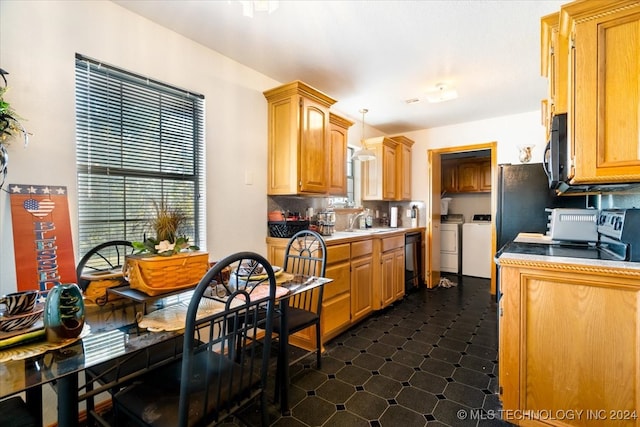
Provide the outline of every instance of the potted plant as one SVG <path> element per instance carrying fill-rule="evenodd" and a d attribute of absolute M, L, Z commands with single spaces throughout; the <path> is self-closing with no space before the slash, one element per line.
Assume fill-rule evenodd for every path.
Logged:
<path fill-rule="evenodd" d="M 180 235 L 187 221 L 187 216 L 181 208 L 170 206 L 164 199 L 159 202 L 153 201 L 154 211 L 154 215 L 149 219 L 148 224 L 151 229 L 155 231 L 155 237 L 145 238 L 143 242 L 133 242 L 134 248 L 140 253 L 145 253 L 156 254 L 162 256 L 171 256 L 185 250 L 198 250 L 199 248 L 194 245 L 190 245 L 188 236 Z"/>
<path fill-rule="evenodd" d="M 209 267 L 208 253 L 200 251 L 198 247 L 189 243 L 188 237 L 181 233 L 187 221 L 187 217 L 183 210 L 178 207 L 172 207 L 166 201 L 154 202 L 154 215 L 148 220 L 148 225 L 155 233 L 155 237 L 145 238 L 143 242 L 131 242 L 138 253 L 127 257 L 124 269 L 125 276 L 129 281 L 131 288 L 139 290 L 149 295 L 155 295 L 191 287 L 198 283 Z"/>

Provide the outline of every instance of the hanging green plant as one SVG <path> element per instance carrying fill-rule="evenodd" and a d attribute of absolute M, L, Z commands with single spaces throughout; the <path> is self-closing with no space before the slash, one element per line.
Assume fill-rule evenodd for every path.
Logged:
<path fill-rule="evenodd" d="M 9 102 L 5 99 L 5 95 L 8 90 L 7 81 L 5 75 L 9 73 L 0 68 L 0 74 L 4 82 L 4 86 L 0 88 L 0 145 L 8 145 L 13 137 L 22 134 L 25 146 L 28 144 L 28 133 L 20 121 L 20 116 L 14 111 Z"/>

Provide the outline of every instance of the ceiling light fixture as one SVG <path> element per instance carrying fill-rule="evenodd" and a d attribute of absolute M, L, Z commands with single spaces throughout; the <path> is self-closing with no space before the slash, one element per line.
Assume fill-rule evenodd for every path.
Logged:
<path fill-rule="evenodd" d="M 365 138 L 364 139 L 365 133 L 365 115 L 368 111 L 368 109 L 361 109 L 359 113 L 362 113 L 362 127 L 361 142 L 362 148 L 354 153 L 351 159 L 354 160 L 367 161 L 374 160 L 376 157 L 374 150 L 367 149 Z"/>
<path fill-rule="evenodd" d="M 456 89 L 447 85 L 443 83 L 439 83 L 432 89 L 426 92 L 426 98 L 428 102 L 435 103 L 456 99 L 458 96 Z"/>
<path fill-rule="evenodd" d="M 243 11 L 243 15 L 248 17 L 253 18 L 255 12 L 267 12 L 270 14 L 279 8 L 279 1 L 275 0 L 265 0 L 245 1 L 239 0 L 239 3 L 241 3 Z"/>

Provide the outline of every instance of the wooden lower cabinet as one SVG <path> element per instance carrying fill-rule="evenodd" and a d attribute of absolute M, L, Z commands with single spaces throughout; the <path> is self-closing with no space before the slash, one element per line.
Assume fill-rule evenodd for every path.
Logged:
<path fill-rule="evenodd" d="M 321 331 L 323 343 L 332 339 L 369 315 L 375 310 L 379 310 L 404 297 L 405 291 L 404 275 L 405 271 L 405 232 L 398 232 L 386 237 L 378 236 L 364 239 L 360 238 L 332 242 L 327 238 L 327 254 L 326 277 L 334 280 L 324 287 L 321 320 Z M 267 258 L 274 265 L 283 265 L 285 249 L 289 239 L 267 237 Z M 310 349 L 315 348 L 315 332 L 312 327 L 291 336 L 291 344 Z"/>
<path fill-rule="evenodd" d="M 365 240 L 351 243 L 351 322 L 357 322 L 365 317 L 373 311 L 373 297 L 372 293 L 373 275 L 373 240 Z"/>
<path fill-rule="evenodd" d="M 500 259 L 500 279 L 502 296 L 499 303 L 499 380 L 504 419 L 517 425 L 552 426 L 640 426 L 640 272 L 636 270 L 587 265 L 513 261 Z M 569 414 L 573 419 L 562 415 Z"/>
<path fill-rule="evenodd" d="M 394 289 L 395 265 L 395 259 L 393 250 L 388 252 L 383 253 L 381 257 L 381 298 L 380 305 L 384 307 L 392 303 L 395 295 Z"/>
<path fill-rule="evenodd" d="M 331 277 L 333 281 L 325 286 L 323 293 L 323 300 L 321 318 L 321 327 L 323 340 L 327 340 L 333 338 L 341 332 L 350 324 L 351 318 L 351 252 L 349 243 L 327 246 L 327 258 L 326 277 Z"/>
<path fill-rule="evenodd" d="M 374 284 L 373 290 L 379 290 L 379 295 L 375 295 L 374 309 L 380 309 L 385 307 L 404 296 L 404 278 L 405 270 L 404 235 L 400 235 L 381 239 L 380 274 L 379 278 L 380 282 L 379 285 Z"/>

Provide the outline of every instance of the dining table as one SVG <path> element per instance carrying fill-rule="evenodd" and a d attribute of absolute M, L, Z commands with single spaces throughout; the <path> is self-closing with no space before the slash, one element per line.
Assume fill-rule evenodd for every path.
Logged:
<path fill-rule="evenodd" d="M 137 308 L 137 304 L 125 298 L 103 306 L 87 305 L 85 311 L 85 324 L 80 336 L 61 343 L 50 343 L 45 340 L 27 343 L 4 349 L 0 346 L 0 400 L 24 392 L 30 411 L 42 420 L 43 386 L 50 384 L 57 394 L 57 426 L 74 427 L 79 426 L 79 403 L 132 380 L 181 357 L 184 328 L 179 316 L 185 313 L 193 290 L 188 290 L 165 298 L 154 296 L 154 307 L 146 313 L 148 306 L 141 313 Z M 279 283 L 279 287 L 287 287 L 287 292 L 280 292 L 277 301 L 280 322 L 286 325 L 288 297 L 328 284 L 333 279 L 313 277 L 295 282 Z M 278 358 L 285 369 L 281 372 L 280 403 L 282 413 L 289 413 L 289 403 L 288 334 L 283 326 L 284 333 L 279 338 Z M 80 373 L 109 364 L 115 372 L 123 372 L 105 382 L 89 381 L 80 385 Z M 162 314 L 174 323 L 160 327 L 156 324 L 149 326 L 149 319 L 163 318 Z M 131 369 L 131 360 L 136 360 L 135 369 Z M 157 350 L 160 346 L 163 350 L 160 358 Z"/>

